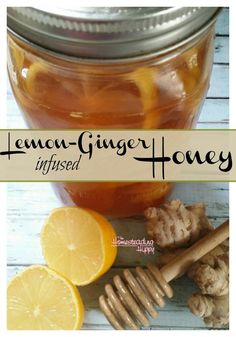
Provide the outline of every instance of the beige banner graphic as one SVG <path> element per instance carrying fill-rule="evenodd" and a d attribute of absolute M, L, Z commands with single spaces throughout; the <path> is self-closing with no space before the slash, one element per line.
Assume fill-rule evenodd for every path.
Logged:
<path fill-rule="evenodd" d="M 236 130 L 149 130 L 20 130 L 0 130 L 0 181 L 156 181 L 236 181 L 236 170 L 235 166 L 236 154 Z"/>

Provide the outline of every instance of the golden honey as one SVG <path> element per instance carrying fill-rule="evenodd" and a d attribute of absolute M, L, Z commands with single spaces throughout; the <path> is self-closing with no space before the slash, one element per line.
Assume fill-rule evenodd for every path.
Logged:
<path fill-rule="evenodd" d="M 137 57 L 109 62 L 93 59 L 92 61 L 81 58 L 67 57 L 55 52 L 49 52 L 43 48 L 37 48 L 11 32 L 8 35 L 8 69 L 11 86 L 18 104 L 29 127 L 34 128 L 99 129 L 187 129 L 195 127 L 199 116 L 200 110 L 208 89 L 213 60 L 213 49 L 214 29 L 212 25 L 199 35 L 189 41 L 166 52 L 148 57 L 142 58 Z M 141 183 L 129 182 L 105 182 L 97 183 L 83 182 L 79 183 L 62 182 L 53 185 L 65 204 L 73 204 L 93 209 L 106 214 L 124 216 L 141 213 L 146 207 L 159 204 L 165 200 L 171 191 L 171 184 L 167 182 L 145 182 Z"/>

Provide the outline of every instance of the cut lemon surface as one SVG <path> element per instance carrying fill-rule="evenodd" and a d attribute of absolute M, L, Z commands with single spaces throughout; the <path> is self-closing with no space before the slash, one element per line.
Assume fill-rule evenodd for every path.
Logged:
<path fill-rule="evenodd" d="M 157 128 L 160 117 L 157 112 L 155 108 L 158 102 L 159 96 L 155 76 L 156 78 L 156 70 L 154 71 L 150 68 L 139 68 L 131 73 L 128 77 L 131 81 L 135 83 L 139 90 L 142 104 L 143 108 L 144 118 L 143 127 L 144 129 Z"/>
<path fill-rule="evenodd" d="M 46 267 L 42 266 L 32 266 L 17 274 L 9 283 L 7 293 L 7 321 L 8 329 L 13 330 L 78 330 L 82 326 L 84 315 L 84 307 L 79 293 L 76 287 L 63 277 Z"/>
<path fill-rule="evenodd" d="M 112 265 L 115 259 L 117 252 L 117 247 L 113 246 L 113 240 L 117 236 L 111 224 L 101 215 L 91 210 L 74 207 L 63 207 L 54 210 L 47 219 L 41 233 L 41 242 L 44 256 L 48 266 L 62 274 L 72 282 L 77 285 L 85 285 L 91 283 L 105 273 Z"/>

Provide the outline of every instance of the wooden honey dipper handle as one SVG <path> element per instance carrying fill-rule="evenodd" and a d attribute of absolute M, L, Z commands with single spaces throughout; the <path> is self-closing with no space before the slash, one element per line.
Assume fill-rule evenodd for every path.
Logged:
<path fill-rule="evenodd" d="M 212 250 L 229 237 L 229 221 L 227 221 L 180 254 L 160 270 L 154 264 L 148 264 L 146 269 L 139 267 L 135 267 L 135 274 L 128 269 L 123 270 L 123 278 L 117 275 L 113 278 L 114 285 L 108 283 L 105 287 L 105 291 L 106 295 L 100 295 L 99 300 L 100 308 L 114 328 L 119 330 L 128 328 L 131 329 L 139 329 L 140 326 L 149 326 L 150 323 L 146 316 L 146 313 L 153 318 L 157 317 L 158 313 L 154 305 L 164 306 L 164 302 L 163 298 L 165 295 L 170 298 L 173 296 L 173 291 L 168 283 L 177 276 L 186 272 L 192 264 Z"/>
<path fill-rule="evenodd" d="M 168 282 L 187 271 L 191 265 L 212 250 L 229 237 L 229 220 L 226 220 L 225 222 L 213 231 L 208 234 L 194 244 L 190 247 L 178 255 L 166 265 L 160 269 L 160 271 L 165 280 Z"/>

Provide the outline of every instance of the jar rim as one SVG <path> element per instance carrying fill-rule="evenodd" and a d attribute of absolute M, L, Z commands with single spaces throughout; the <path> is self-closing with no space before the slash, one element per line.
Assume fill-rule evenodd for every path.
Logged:
<path fill-rule="evenodd" d="M 220 9 L 219 7 L 119 7 L 96 8 L 94 7 L 84 8 L 78 7 L 78 10 L 59 9 L 55 8 L 47 9 L 40 7 L 8 7 L 7 12 L 7 21 L 8 29 L 29 42 L 51 51 L 78 58 L 103 60 L 120 59 L 142 57 L 152 54 L 162 53 L 172 49 L 199 33 L 211 23 L 215 21 Z"/>
<path fill-rule="evenodd" d="M 160 57 L 165 56 L 164 61 L 165 63 L 169 57 L 170 60 L 176 55 L 174 52 L 181 48 L 181 52 L 183 52 L 187 49 L 194 45 L 206 34 L 209 29 L 213 27 L 216 19 L 212 19 L 207 25 L 193 35 L 178 43 L 168 48 L 155 52 L 137 56 L 120 58 L 112 58 L 108 59 L 100 58 L 92 58 L 68 55 L 60 52 L 54 51 L 38 45 L 34 43 L 19 35 L 8 27 L 7 29 L 10 34 L 30 47 L 41 52 L 50 57 L 60 59 L 66 62 L 71 62 L 80 63 L 88 66 L 96 64 L 99 65 L 106 65 L 123 64 L 123 65 L 136 62 L 144 62 Z"/>

